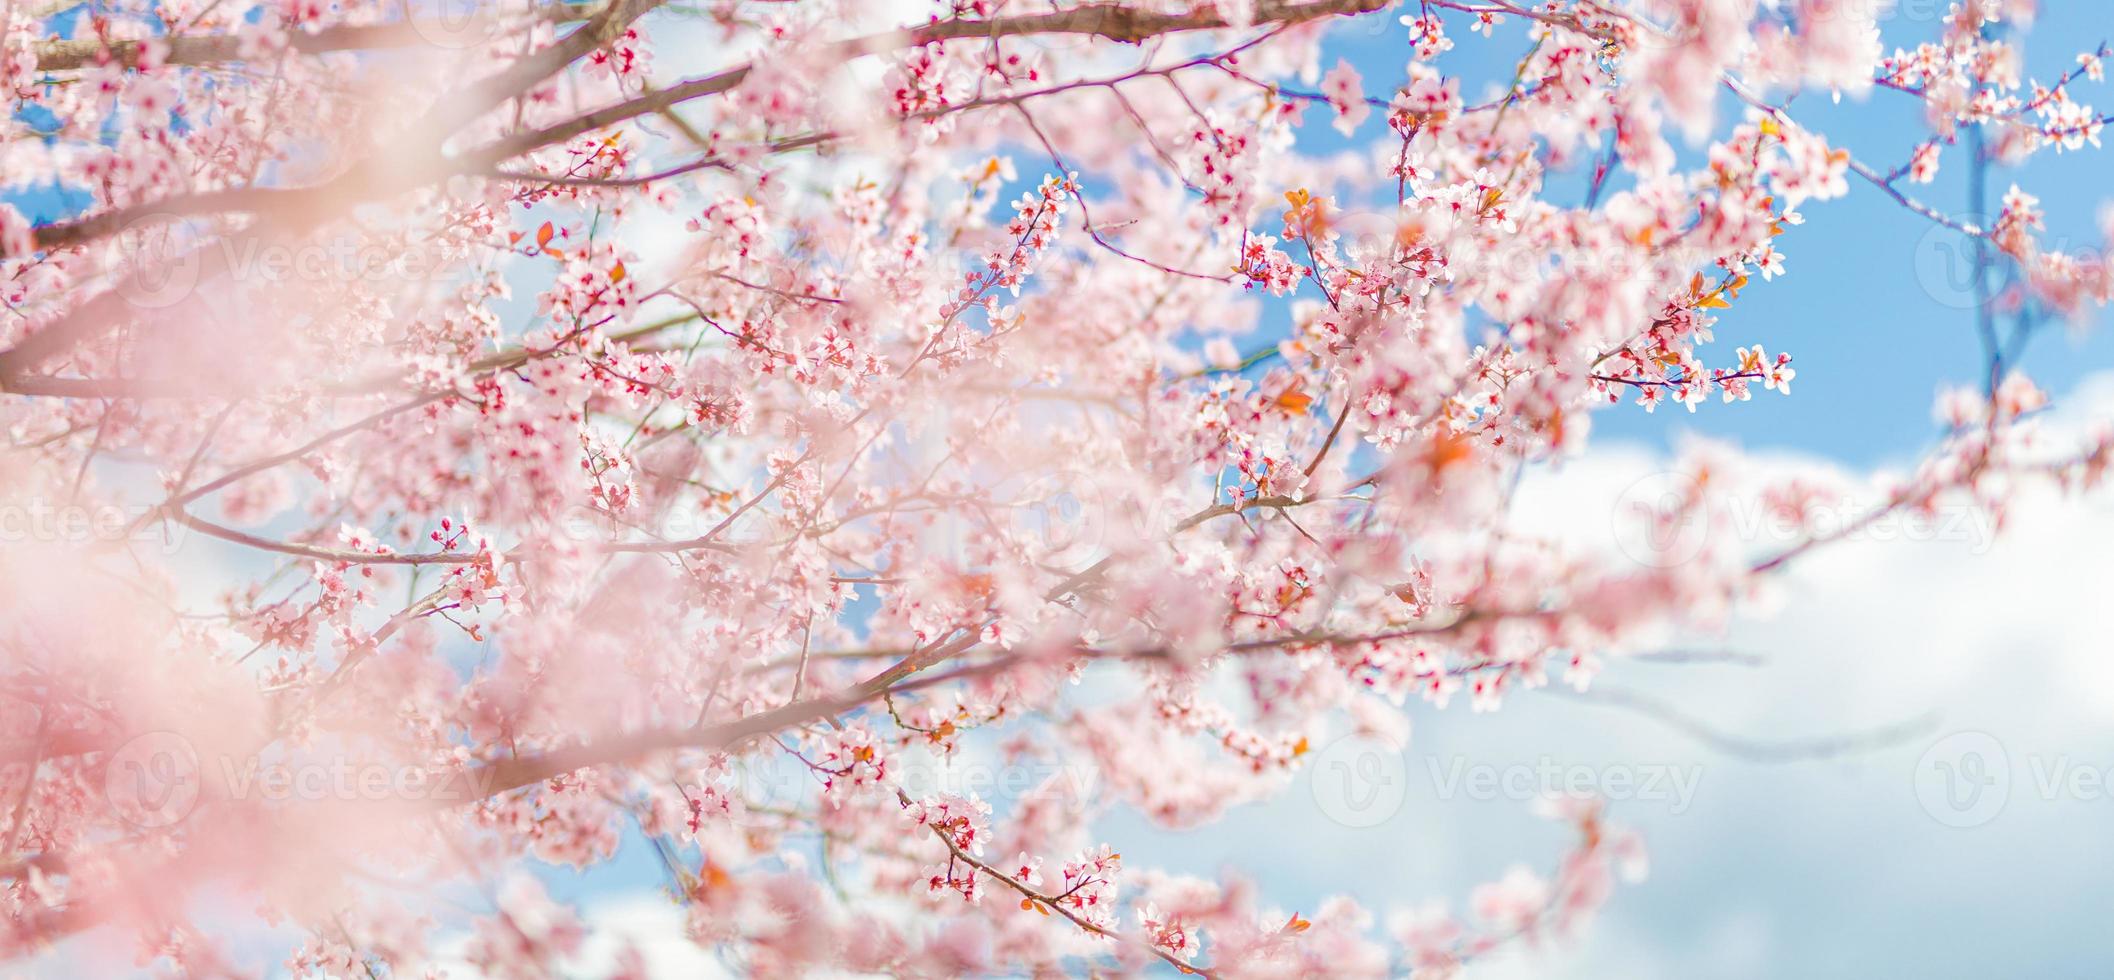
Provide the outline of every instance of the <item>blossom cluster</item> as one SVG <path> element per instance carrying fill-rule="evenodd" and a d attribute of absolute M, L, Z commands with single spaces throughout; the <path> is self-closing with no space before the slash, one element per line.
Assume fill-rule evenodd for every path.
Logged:
<path fill-rule="evenodd" d="M 1486 2 L 944 0 L 907 19 L 859 0 L 480 4 L 462 20 L 384 1 L 16 3 L 0 20 L 6 198 L 0 222 L 0 507 L 101 505 L 132 515 L 107 540 L 12 542 L 0 559 L 0 594 L 16 599 L 0 640 L 1 958 L 71 958 L 118 946 L 180 974 L 244 973 L 247 952 L 276 942 L 292 975 L 413 975 L 460 958 L 495 976 L 549 973 L 607 939 L 543 883 L 655 861 L 688 943 L 761 974 L 1038 975 L 1171 969 L 1216 976 L 1448 976 L 1513 945 L 1565 942 L 1643 870 L 1642 844 L 1592 799 L 1547 801 L 1574 841 L 1448 901 L 1419 881 L 1382 900 L 1289 907 L 1243 869 L 1190 878 L 1104 832 L 1114 812 L 1181 829 L 1283 794 L 1344 731 L 1403 739 L 1423 713 L 1511 711 L 1554 677 L 1580 691 L 1668 633 L 1716 629 L 1787 561 L 1840 540 L 1801 482 L 1761 490 L 1801 531 L 1789 550 L 1762 553 L 1723 526 L 1723 497 L 1772 480 L 1765 467 L 1712 443 L 1682 459 L 1683 491 L 1618 518 L 1625 532 L 1704 532 L 1681 561 L 1637 561 L 1524 523 L 1511 507 L 1519 481 L 1591 452 L 1595 416 L 1670 405 L 1736 412 L 1759 391 L 1789 395 L 1797 369 L 1741 297 L 1799 284 L 1802 213 L 1873 193 L 1981 252 L 1976 313 L 2018 322 L 1937 405 L 1944 437 L 1867 519 L 1962 502 L 1997 513 L 2026 484 L 2095 491 L 2114 457 L 2114 431 L 2054 447 L 2035 428 L 2051 397 L 2014 369 L 2029 324 L 2099 309 L 2114 290 L 2108 250 L 2049 241 L 2049 209 L 2025 176 L 1984 215 L 1952 215 L 1910 191 L 2100 144 L 2104 49 L 2052 80 L 2024 75 L 2029 0 L 1958 0 L 1935 38 L 1889 52 L 1871 3 L 1730 0 Z M 433 781 L 420 798 L 264 801 L 224 786 L 215 760 L 340 758 Z M 1912 101 L 1923 128 L 1884 165 L 1803 119 L 1802 91 Z M 430 275 L 363 275 L 327 261 L 261 276 L 249 257 L 280 249 L 417 258 Z M 1330 28 L 1381 31 L 1398 68 L 1336 59 Z M 1484 95 L 1456 63 L 1462 48 L 1501 50 L 1511 71 Z M 996 772 L 989 786 L 923 786 L 932 773 Z"/>

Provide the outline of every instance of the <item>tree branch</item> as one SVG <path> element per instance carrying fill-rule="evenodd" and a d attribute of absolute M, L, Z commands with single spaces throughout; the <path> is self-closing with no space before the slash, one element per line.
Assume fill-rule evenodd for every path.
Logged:
<path fill-rule="evenodd" d="M 242 60 L 243 39 L 240 35 L 217 33 L 106 41 L 100 38 L 53 39 L 36 45 L 37 71 L 60 72 L 113 64 L 128 70 L 137 68 L 148 44 L 161 43 L 168 48 L 160 63 L 173 66 L 203 66 Z M 305 54 L 415 47 L 434 44 L 436 38 L 471 30 L 495 28 L 517 18 L 480 15 L 463 24 L 434 21 L 406 21 L 382 24 L 336 25 L 312 32 L 295 32 L 287 40 L 294 51 Z M 534 11 L 534 19 L 555 24 L 587 19 L 602 13 L 605 6 L 550 3 Z"/>

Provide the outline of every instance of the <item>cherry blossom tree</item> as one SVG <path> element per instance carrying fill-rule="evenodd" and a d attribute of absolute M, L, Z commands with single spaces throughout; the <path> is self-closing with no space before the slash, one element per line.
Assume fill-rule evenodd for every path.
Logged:
<path fill-rule="evenodd" d="M 2114 291 L 2105 249 L 2044 242 L 2042 202 L 1998 175 L 2032 157 L 2098 148 L 2103 47 L 2054 80 L 2022 75 L 2033 0 L 1960 0 L 1914 49 L 1882 47 L 1879 0 L 926 0 L 499 0 L 469 8 L 371 0 L 11 0 L 0 17 L 7 114 L 0 228 L 0 503 L 6 515 L 0 636 L 0 957 L 119 958 L 183 974 L 418 975 L 449 959 L 501 977 L 552 974 L 594 931 L 544 884 L 642 847 L 661 863 L 690 940 L 753 972 L 1446 976 L 1507 943 L 1562 945 L 1643 865 L 1643 845 L 1590 799 L 1547 801 L 1574 840 L 1463 896 L 1404 891 L 1400 907 L 1287 907 L 1252 878 L 1174 875 L 1094 824 L 1115 807 L 1183 828 L 1282 792 L 1333 732 L 1405 739 L 1415 713 L 1491 709 L 1552 678 L 1591 694 L 1594 676 L 1738 610 L 1785 564 L 1885 516 L 1965 505 L 1998 511 L 2021 485 L 2097 486 L 2114 434 L 2058 445 L 2034 428 L 2047 396 L 2011 367 L 2035 324 L 2086 317 Z M 1519 480 L 1584 455 L 1599 411 L 1722 410 L 1791 390 L 1794 362 L 1759 335 L 1714 340 L 1716 316 L 1750 289 L 1796 289 L 1800 214 L 1853 192 L 1884 194 L 1971 249 L 1980 384 L 1940 398 L 1946 440 L 1854 523 L 1811 522 L 1827 492 L 1707 444 L 1682 461 L 1675 493 L 1614 519 L 1645 550 L 1624 555 L 1525 532 L 1508 513 Z M 1798 94 L 1920 103 L 1928 137 L 1888 159 L 1860 160 L 1799 119 Z M 1094 785 L 993 798 L 908 778 L 969 757 L 1095 773 Z M 1788 548 L 1741 540 L 1712 501 L 1756 492 L 1808 531 Z M 1402 71 L 1374 78 L 1325 53 L 1328 37 L 1385 36 Z M 1514 39 L 1504 78 L 1464 79 L 1452 51 Z M 1986 213 L 1955 215 L 1917 196 L 1940 177 L 1967 179 Z M 1303 127 L 1333 128 L 1353 151 L 1303 152 Z"/>

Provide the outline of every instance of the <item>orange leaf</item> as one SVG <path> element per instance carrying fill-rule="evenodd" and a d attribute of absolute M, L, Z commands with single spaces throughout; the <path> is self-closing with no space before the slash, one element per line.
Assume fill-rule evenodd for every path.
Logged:
<path fill-rule="evenodd" d="M 619 260 L 614 267 L 610 277 L 612 283 L 622 282 L 627 277 L 627 269 L 623 263 Z"/>
<path fill-rule="evenodd" d="M 1430 468 L 1434 476 L 1451 466 L 1469 459 L 1473 453 L 1473 444 L 1471 438 L 1442 430 L 1433 435 L 1428 457 Z"/>
<path fill-rule="evenodd" d="M 1304 392 L 1300 386 L 1295 385 L 1281 393 L 1272 401 L 1275 406 L 1289 413 L 1297 414 L 1306 412 L 1314 400 L 1312 396 Z"/>
<path fill-rule="evenodd" d="M 546 221 L 538 228 L 536 239 L 538 247 L 546 247 L 556 234 L 552 222 Z"/>

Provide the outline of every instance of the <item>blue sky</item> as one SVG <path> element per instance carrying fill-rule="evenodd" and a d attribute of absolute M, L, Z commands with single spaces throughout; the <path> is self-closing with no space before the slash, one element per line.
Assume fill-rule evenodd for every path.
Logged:
<path fill-rule="evenodd" d="M 1604 412 L 1595 417 L 1595 437 L 1632 439 L 1668 446 L 1684 431 L 1730 438 L 1747 447 L 1791 447 L 1851 462 L 1895 461 L 1926 446 L 1936 434 L 1930 415 L 1931 397 L 1941 384 L 1979 384 L 1983 364 L 1971 309 L 1935 298 L 1925 282 L 1942 283 L 1946 248 L 1965 249 L 1965 243 L 1852 175 L 1849 197 L 1801 207 L 1807 221 L 1778 240 L 1790 275 L 1771 283 L 1756 282 L 1721 318 L 1715 332 L 1722 360 L 1733 344 L 1793 352 L 1798 372 L 1791 399 L 1765 393 L 1744 404 L 1705 404 L 1694 416 L 1680 410 Z M 1883 171 L 1904 164 L 1914 146 L 1929 135 L 1916 99 L 1877 89 L 1865 98 L 1833 102 L 1827 93 L 1807 93 L 1790 104 L 1794 117 Z M 2104 152 L 2039 154 L 2022 169 L 1991 171 L 1992 201 L 2014 180 L 2041 198 L 2047 213 L 2047 239 L 2097 251 L 2104 246 L 2097 219 L 2109 166 Z M 2073 68 L 2075 55 L 2114 38 L 2114 7 L 2091 0 L 2049 0 L 2025 42 L 2026 78 L 2050 80 Z M 1463 98 L 1481 102 L 1483 87 L 1507 79 L 1527 45 L 1524 22 L 1514 17 L 1489 40 L 1465 31 L 1466 17 L 1448 17 L 1456 47 L 1438 60 L 1442 71 L 1463 78 Z M 2075 336 L 2058 323 L 2041 329 L 2021 365 L 2048 390 L 2059 395 L 2096 367 L 2114 363 L 2114 341 L 2102 329 Z M 1377 95 L 1403 76 L 1405 31 L 1389 16 L 1371 16 L 1332 31 L 1323 64 L 1347 57 Z M 1949 148 L 1935 184 L 1906 186 L 1923 201 L 1955 214 L 1968 214 L 1966 150 Z M 1881 24 L 1888 51 L 1938 37 L 1936 17 L 1896 14 Z M 1329 110 L 1317 106 L 1301 135 L 1301 149 L 1326 152 L 1346 144 L 1324 121 Z M 2114 89 L 2085 82 L 2073 94 L 2086 101 L 2114 105 Z M 1569 205 L 1579 199 L 1562 175 L 1551 180 L 1550 200 Z M 1369 141 L 1383 126 L 1375 117 L 1354 136 Z M 1741 107 L 1725 98 L 1721 118 L 1735 118 Z M 1903 9 L 1921 15 L 1932 4 L 1908 3 Z"/>

